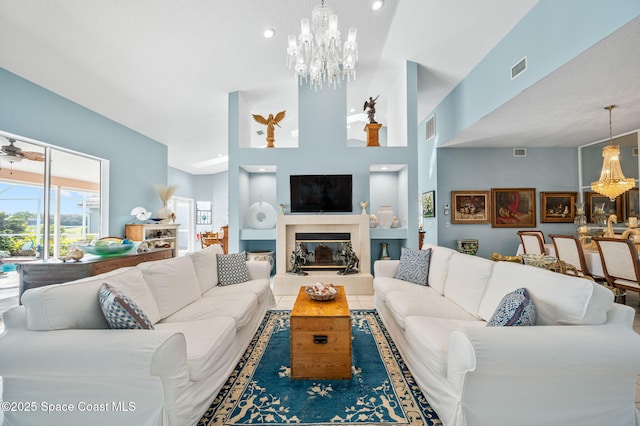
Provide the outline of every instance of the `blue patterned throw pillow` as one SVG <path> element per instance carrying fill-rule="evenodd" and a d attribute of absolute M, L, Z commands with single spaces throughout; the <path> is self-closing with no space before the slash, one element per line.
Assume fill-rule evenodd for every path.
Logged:
<path fill-rule="evenodd" d="M 402 280 L 421 285 L 427 286 L 431 252 L 430 248 L 426 250 L 419 250 L 406 248 L 402 247 L 400 261 L 396 275 L 396 279 Z"/>
<path fill-rule="evenodd" d="M 535 325 L 536 319 L 536 311 L 535 306 L 528 292 L 525 288 L 520 288 L 516 290 L 504 296 L 504 297 L 494 313 L 486 325 L 489 326 L 531 326 Z"/>
<path fill-rule="evenodd" d="M 106 283 L 103 283 L 99 290 L 99 302 L 105 318 L 111 329 L 154 329 L 153 325 L 145 313 L 128 297 L 122 292 Z"/>
<path fill-rule="evenodd" d="M 246 263 L 246 254 L 243 250 L 243 252 L 232 254 L 217 254 L 217 261 L 219 284 L 223 286 L 245 282 L 251 280 L 251 278 Z"/>

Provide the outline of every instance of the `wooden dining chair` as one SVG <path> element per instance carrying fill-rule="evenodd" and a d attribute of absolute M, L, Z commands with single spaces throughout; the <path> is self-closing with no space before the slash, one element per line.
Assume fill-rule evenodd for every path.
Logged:
<path fill-rule="evenodd" d="M 200 237 L 201 247 L 201 248 L 205 248 L 210 246 L 214 244 L 221 244 L 221 242 L 219 238 L 218 237 L 218 233 L 214 232 L 202 232 Z"/>
<path fill-rule="evenodd" d="M 640 292 L 640 261 L 638 257 L 638 253 L 634 243 L 627 239 L 615 238 L 593 237 L 601 257 L 606 280 L 611 287 L 626 291 L 631 291 Z"/>
<path fill-rule="evenodd" d="M 605 277 L 594 277 L 589 270 L 585 257 L 582 245 L 579 239 L 575 235 L 553 234 L 549 234 L 554 246 L 557 259 L 573 266 L 576 270 L 578 276 L 586 277 L 590 277 L 596 280 L 599 278 L 604 282 Z"/>
<path fill-rule="evenodd" d="M 536 230 L 520 230 L 518 234 L 521 240 L 523 248 L 525 254 L 534 254 L 543 255 L 545 254 L 544 241 L 544 235 L 542 231 Z"/>

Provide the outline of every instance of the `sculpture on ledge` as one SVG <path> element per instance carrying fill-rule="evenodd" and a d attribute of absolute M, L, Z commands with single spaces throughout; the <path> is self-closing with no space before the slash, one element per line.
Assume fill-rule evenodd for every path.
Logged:
<path fill-rule="evenodd" d="M 344 275 L 351 274 L 359 272 L 359 259 L 353 250 L 351 242 L 350 241 L 342 244 L 340 252 L 340 256 L 344 258 L 345 263 L 346 267 L 342 270 L 337 273 L 340 275 Z"/>
<path fill-rule="evenodd" d="M 307 261 L 308 252 L 304 243 L 297 242 L 294 250 L 291 255 L 290 260 L 292 267 L 290 274 L 305 276 L 309 274 L 302 269 L 302 265 L 306 265 Z"/>
<path fill-rule="evenodd" d="M 274 143 L 275 139 L 274 134 L 274 127 L 276 124 L 279 128 L 280 126 L 278 123 L 284 119 L 287 110 L 283 110 L 275 115 L 271 114 L 266 119 L 262 116 L 257 114 L 252 114 L 255 121 L 266 126 L 267 126 L 267 135 L 266 139 L 268 148 L 274 148 Z"/>
<path fill-rule="evenodd" d="M 363 111 L 368 109 L 367 113 L 370 125 L 371 124 L 377 124 L 377 123 L 374 116 L 376 111 L 375 109 L 376 101 L 379 97 L 379 94 L 375 99 L 369 96 L 369 100 L 364 103 Z"/>

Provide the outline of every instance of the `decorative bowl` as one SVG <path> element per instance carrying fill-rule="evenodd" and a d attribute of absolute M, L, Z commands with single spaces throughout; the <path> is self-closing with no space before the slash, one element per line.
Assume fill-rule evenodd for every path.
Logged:
<path fill-rule="evenodd" d="M 78 247 L 85 252 L 93 255 L 102 256 L 114 256 L 124 254 L 128 252 L 135 247 L 135 244 L 117 244 L 111 245 L 93 246 L 87 245 Z"/>
<path fill-rule="evenodd" d="M 307 286 L 305 290 L 306 294 L 310 297 L 310 299 L 318 301 L 327 301 L 334 300 L 336 296 L 339 291 L 340 290 L 336 289 L 336 293 L 332 294 L 319 294 L 314 290 L 313 286 Z"/>

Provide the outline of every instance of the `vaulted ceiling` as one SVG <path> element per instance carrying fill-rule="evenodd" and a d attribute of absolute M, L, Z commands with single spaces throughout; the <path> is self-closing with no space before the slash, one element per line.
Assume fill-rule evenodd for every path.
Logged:
<path fill-rule="evenodd" d="M 297 83 L 286 64 L 287 35 L 299 33 L 300 18 L 309 17 L 318 0 L 56 0 L 3 0 L 0 4 L 0 66 L 8 70 L 168 146 L 169 165 L 194 174 L 213 173 L 224 169 L 224 164 L 201 166 L 208 161 L 227 154 L 227 94 L 240 90 L 254 113 L 266 114 L 286 109 L 288 113 L 280 133 L 285 144 L 297 127 Z M 349 26 L 358 29 L 359 58 L 356 81 L 348 85 L 348 106 L 361 113 L 363 100 L 382 91 L 373 83 L 384 70 L 409 60 L 419 63 L 419 119 L 423 119 L 520 20 L 538 0 L 386 0 L 383 9 L 370 11 L 372 0 L 326 1 L 339 17 L 339 28 L 345 35 Z M 536 85 L 452 139 L 448 145 L 513 146 L 515 138 L 520 146 L 541 146 L 552 137 L 572 147 L 607 137 L 606 114 L 600 111 L 587 112 L 584 107 L 588 102 L 625 104 L 615 116 L 618 133 L 640 128 L 639 78 L 640 72 L 640 19 L 589 51 Z M 269 40 L 261 36 L 265 28 L 273 28 L 277 34 Z M 563 102 L 548 103 L 548 94 L 563 98 Z"/>

